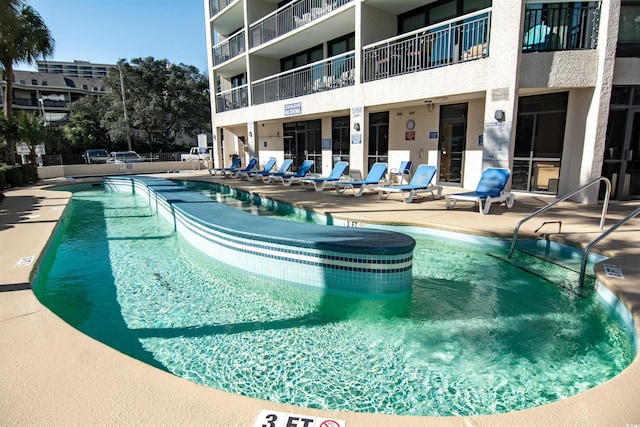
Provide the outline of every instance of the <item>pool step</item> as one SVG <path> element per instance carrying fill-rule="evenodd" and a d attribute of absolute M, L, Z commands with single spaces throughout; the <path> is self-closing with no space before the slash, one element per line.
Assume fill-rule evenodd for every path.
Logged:
<path fill-rule="evenodd" d="M 510 258 L 500 255 L 490 254 L 491 257 L 505 262 L 517 268 L 562 288 L 576 295 L 583 297 L 586 293 L 583 289 L 578 287 L 579 277 L 579 260 L 577 264 L 573 259 L 561 259 L 544 254 L 540 254 L 527 251 L 516 250 Z"/>

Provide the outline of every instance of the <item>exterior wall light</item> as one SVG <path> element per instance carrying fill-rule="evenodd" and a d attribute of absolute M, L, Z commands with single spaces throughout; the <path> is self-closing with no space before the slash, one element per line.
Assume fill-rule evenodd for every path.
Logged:
<path fill-rule="evenodd" d="M 434 109 L 434 105 L 432 100 L 424 100 L 425 104 L 427 107 L 428 112 L 432 112 Z"/>

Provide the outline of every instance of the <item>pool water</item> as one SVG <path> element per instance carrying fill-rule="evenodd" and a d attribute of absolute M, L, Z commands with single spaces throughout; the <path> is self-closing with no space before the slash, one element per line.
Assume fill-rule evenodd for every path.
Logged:
<path fill-rule="evenodd" d="M 620 373 L 635 357 L 628 336 L 591 293 L 580 297 L 487 255 L 482 246 L 423 236 L 415 236 L 413 295 L 399 301 L 363 301 L 330 296 L 250 276 L 203 255 L 174 233 L 171 223 L 151 214 L 147 200 L 135 195 L 86 188 L 73 194 L 70 218 L 46 256 L 33 287 L 39 299 L 55 313 L 82 332 L 140 360 L 197 383 L 243 395 L 312 408 L 391 414 L 441 416 L 503 413 L 544 404 L 582 392 Z"/>

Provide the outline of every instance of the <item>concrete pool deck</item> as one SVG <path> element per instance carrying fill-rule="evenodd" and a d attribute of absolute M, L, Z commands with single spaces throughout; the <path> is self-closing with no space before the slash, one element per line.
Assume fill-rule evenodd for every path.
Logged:
<path fill-rule="evenodd" d="M 36 186 L 7 190 L 0 210 L 0 425 L 182 425 L 253 426 L 261 409 L 345 420 L 347 426 L 457 426 L 582 425 L 621 426 L 640 424 L 640 361 L 637 357 L 628 368 L 611 380 L 578 395 L 536 408 L 499 415 L 460 417 L 425 417 L 393 416 L 314 410 L 248 398 L 197 385 L 128 357 L 76 331 L 39 303 L 30 288 L 32 272 L 69 200 L 68 193 L 45 191 L 42 186 L 58 183 L 71 184 L 70 180 L 52 180 Z M 444 200 L 432 200 L 430 196 L 419 197 L 411 204 L 404 204 L 396 194 L 383 201 L 372 193 L 359 198 L 330 191 L 316 192 L 287 187 L 212 177 L 205 173 L 174 174 L 167 177 L 218 182 L 357 222 L 376 222 L 418 225 L 485 235 L 511 237 L 516 222 L 555 199 L 539 196 L 517 194 L 514 208 L 508 210 L 502 206 L 493 206 L 489 215 L 481 216 L 474 208 L 461 202 L 454 211 L 446 211 Z M 640 219 L 630 222 L 598 245 L 594 251 L 617 257 L 614 262 L 622 268 L 624 279 L 609 278 L 601 272 L 597 276 L 632 312 L 638 332 L 640 319 L 640 223 Z M 562 221 L 562 233 L 558 234 L 558 223 L 551 223 L 545 226 L 552 239 L 583 246 L 599 235 L 598 225 L 601 208 L 566 202 L 522 226 L 520 237 L 529 237 L 545 221 Z M 639 206 L 640 202 L 615 202 L 610 205 L 605 230 Z"/>

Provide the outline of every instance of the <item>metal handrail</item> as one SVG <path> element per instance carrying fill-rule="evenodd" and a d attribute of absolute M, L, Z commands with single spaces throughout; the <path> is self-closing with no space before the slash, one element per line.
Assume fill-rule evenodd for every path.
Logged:
<path fill-rule="evenodd" d="M 618 228 L 639 214 L 640 214 L 640 208 L 638 208 L 614 225 L 601 235 L 586 246 L 582 257 L 580 274 L 579 279 L 579 286 L 582 287 L 584 282 L 587 260 L 589 254 L 593 246 L 594 246 Z"/>
<path fill-rule="evenodd" d="M 519 228 L 522 224 L 535 216 L 548 210 L 559 203 L 566 200 L 574 195 L 600 181 L 604 181 L 606 186 L 605 199 L 604 197 L 603 206 L 600 223 L 600 230 L 603 230 L 611 191 L 611 183 L 607 177 L 599 177 L 582 186 L 576 190 L 538 210 L 518 222 L 515 227 L 510 250 L 508 258 L 511 258 L 516 246 Z"/>

